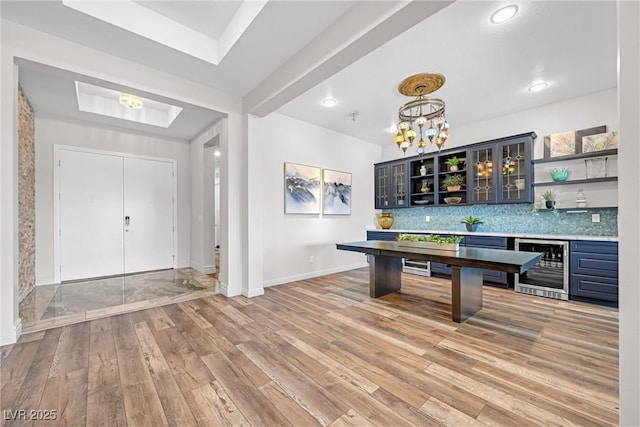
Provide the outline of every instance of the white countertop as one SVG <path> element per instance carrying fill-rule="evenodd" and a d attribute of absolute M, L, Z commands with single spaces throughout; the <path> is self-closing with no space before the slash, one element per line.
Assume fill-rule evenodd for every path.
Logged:
<path fill-rule="evenodd" d="M 618 236 L 604 236 L 582 235 L 547 234 L 525 233 L 509 233 L 493 232 L 475 231 L 477 232 L 459 231 L 436 230 L 416 229 L 412 230 L 408 229 L 381 229 L 371 228 L 366 231 L 378 231 L 383 232 L 406 233 L 439 234 L 472 235 L 502 237 L 529 238 L 559 240 L 573 240 L 596 241 L 605 241 L 618 242 Z"/>

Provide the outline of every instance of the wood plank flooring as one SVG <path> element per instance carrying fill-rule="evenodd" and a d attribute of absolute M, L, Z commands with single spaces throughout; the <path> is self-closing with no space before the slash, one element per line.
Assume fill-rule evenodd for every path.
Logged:
<path fill-rule="evenodd" d="M 605 426 L 618 424 L 618 313 L 615 309 L 517 294 L 510 290 L 484 287 L 484 308 L 463 325 L 450 320 L 450 281 L 403 274 L 402 291 L 375 300 L 368 297 L 368 270 L 363 269 L 267 288 L 264 296 L 254 298 L 213 296 L 24 335 L 15 345 L 3 347 L 0 356 L 2 425 L 135 426 L 421 426 L 440 425 L 463 426 Z M 55 421 L 32 421 L 33 411 L 55 411 Z"/>

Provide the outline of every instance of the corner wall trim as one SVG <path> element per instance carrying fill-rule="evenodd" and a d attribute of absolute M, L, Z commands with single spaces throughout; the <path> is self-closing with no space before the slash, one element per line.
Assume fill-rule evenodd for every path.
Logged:
<path fill-rule="evenodd" d="M 22 333 L 22 326 L 21 319 L 18 319 L 14 324 L 13 333 L 2 335 L 0 338 L 0 346 L 8 345 L 16 343 L 18 339 Z"/>
<path fill-rule="evenodd" d="M 280 278 L 268 280 L 264 282 L 264 287 L 266 287 L 288 283 L 296 281 L 308 279 L 326 275 L 362 268 L 370 266 L 365 262 L 362 263 L 354 264 L 328 269 L 315 271 L 296 275 L 288 276 Z"/>

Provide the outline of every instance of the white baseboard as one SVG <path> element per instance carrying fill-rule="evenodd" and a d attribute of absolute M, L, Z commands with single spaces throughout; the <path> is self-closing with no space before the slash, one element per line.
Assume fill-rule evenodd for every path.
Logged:
<path fill-rule="evenodd" d="M 264 282 L 263 286 L 266 287 L 288 283 L 296 281 L 308 279 L 341 272 L 362 268 L 370 266 L 365 262 L 361 263 L 355 264 L 328 269 L 314 271 L 306 273 L 268 280 Z"/>
<path fill-rule="evenodd" d="M 215 265 L 211 265 L 205 266 L 199 264 L 192 261 L 190 264 L 190 267 L 199 272 L 205 274 L 212 274 L 216 272 L 216 270 Z"/>
<path fill-rule="evenodd" d="M 15 343 L 22 333 L 22 326 L 21 319 L 19 319 L 15 322 L 13 330 L 7 334 L 2 335 L 0 338 L 0 346 L 8 345 Z"/>
<path fill-rule="evenodd" d="M 262 288 L 258 289 L 253 289 L 249 290 L 245 296 L 249 298 L 259 296 L 264 295 L 264 289 Z M 244 292 L 243 290 L 243 294 L 244 296 Z"/>
<path fill-rule="evenodd" d="M 221 282 L 220 283 L 220 293 L 225 296 L 228 297 L 238 296 L 242 294 L 241 293 L 239 289 L 238 289 L 237 293 L 229 294 L 229 288 L 228 284 Z"/>

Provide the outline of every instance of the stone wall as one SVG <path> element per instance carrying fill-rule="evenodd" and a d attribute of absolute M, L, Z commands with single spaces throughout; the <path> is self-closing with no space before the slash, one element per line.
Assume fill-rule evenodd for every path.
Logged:
<path fill-rule="evenodd" d="M 19 86 L 18 97 L 18 195 L 19 248 L 19 267 L 18 272 L 19 298 L 20 302 L 34 289 L 35 283 L 35 125 L 33 109 L 21 88 Z"/>

